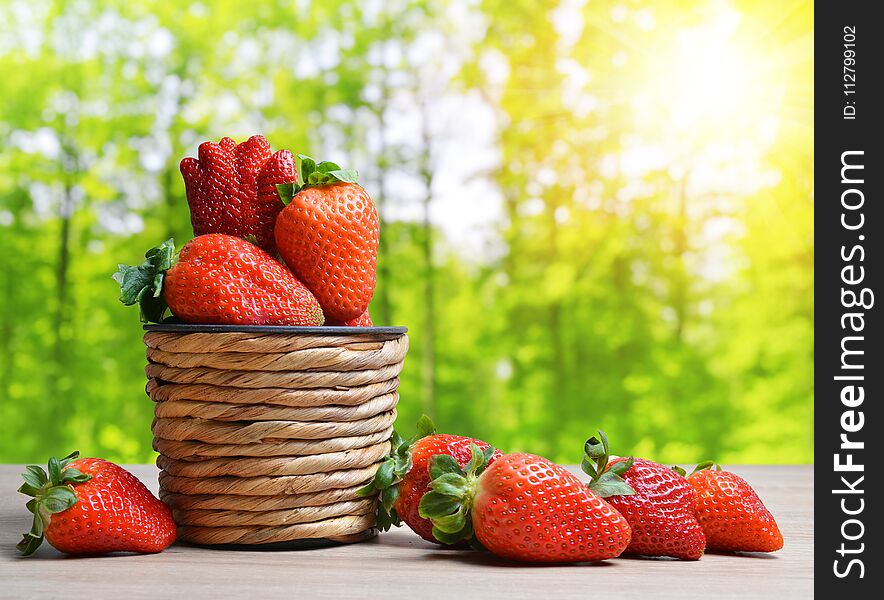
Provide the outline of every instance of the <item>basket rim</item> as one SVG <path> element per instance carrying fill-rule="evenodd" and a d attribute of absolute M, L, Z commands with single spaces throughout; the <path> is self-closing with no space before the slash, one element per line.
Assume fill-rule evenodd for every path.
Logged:
<path fill-rule="evenodd" d="M 409 329 L 404 326 L 382 326 L 360 327 L 338 326 L 274 326 L 190 324 L 184 323 L 165 323 L 161 324 L 146 324 L 142 326 L 145 331 L 189 333 L 232 333 L 236 332 L 251 333 L 288 334 L 330 335 L 396 335 L 405 334 Z"/>

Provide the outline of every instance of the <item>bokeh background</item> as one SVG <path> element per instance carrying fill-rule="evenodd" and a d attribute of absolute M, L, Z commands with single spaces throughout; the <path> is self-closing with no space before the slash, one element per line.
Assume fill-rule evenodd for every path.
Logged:
<path fill-rule="evenodd" d="M 150 461 L 151 403 L 144 393 L 144 352 L 136 309 L 122 307 L 112 275 L 118 262 L 137 263 L 146 249 L 172 236 L 181 244 L 192 236 L 178 163 L 204 140 L 263 133 L 274 146 L 357 167 L 383 218 L 377 293 L 370 309 L 377 324 L 408 325 L 413 343 L 402 379 L 399 428 L 408 434 L 422 411 L 432 415 L 441 429 L 479 436 L 506 450 L 526 450 L 577 463 L 585 437 L 602 427 L 620 454 L 632 452 L 664 461 L 812 462 L 813 350 L 812 2 L 506 0 L 100 1 L 0 0 L 0 462 L 36 461 L 73 450 L 128 462 Z"/>

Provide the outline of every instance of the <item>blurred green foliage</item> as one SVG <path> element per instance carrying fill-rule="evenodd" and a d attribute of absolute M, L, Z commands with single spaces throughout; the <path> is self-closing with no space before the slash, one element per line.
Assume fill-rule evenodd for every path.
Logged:
<path fill-rule="evenodd" d="M 358 167 L 384 218 L 377 294 L 371 308 L 376 323 L 409 325 L 412 345 L 402 378 L 399 427 L 408 434 L 422 411 L 432 415 L 442 430 L 479 436 L 506 450 L 527 450 L 564 462 L 578 462 L 584 438 L 603 427 L 620 454 L 632 452 L 667 462 L 810 462 L 813 450 L 812 6 L 759 3 L 463 1 L 211 2 L 6 0 L 0 4 L 0 428 L 0 462 L 36 461 L 74 449 L 128 463 L 151 460 L 151 403 L 143 392 L 145 356 L 136 311 L 122 308 L 111 276 L 118 262 L 137 263 L 144 250 L 173 235 L 182 244 L 191 234 L 178 161 L 205 139 L 263 133 L 273 145 Z M 684 65 L 664 51 L 677 30 L 719 26 L 732 28 L 743 96 L 674 101 Z M 469 131 L 477 121 L 489 132 L 490 163 L 469 164 L 482 142 Z M 453 187 L 483 184 L 467 204 L 447 204 Z M 476 229 L 480 242 L 468 246 L 458 234 Z M 452 145 L 464 155 L 442 168 Z M 477 225 L 472 211 L 492 214 Z"/>

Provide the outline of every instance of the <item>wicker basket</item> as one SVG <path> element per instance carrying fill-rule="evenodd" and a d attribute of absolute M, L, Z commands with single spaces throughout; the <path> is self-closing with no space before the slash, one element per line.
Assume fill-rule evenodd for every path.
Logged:
<path fill-rule="evenodd" d="M 160 495 L 173 509 L 181 541 L 204 545 L 297 543 L 306 541 L 355 542 L 375 535 L 375 498 L 359 496 L 356 491 L 370 480 L 387 451 L 396 413 L 398 378 L 409 345 L 405 327 L 248 327 L 165 324 L 146 326 L 148 394 L 155 404 L 154 447 L 159 453 Z"/>

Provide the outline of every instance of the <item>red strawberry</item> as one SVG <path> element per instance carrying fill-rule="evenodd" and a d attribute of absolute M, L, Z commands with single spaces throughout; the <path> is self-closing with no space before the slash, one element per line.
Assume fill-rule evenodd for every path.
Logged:
<path fill-rule="evenodd" d="M 78 451 L 61 460 L 52 457 L 48 463 L 49 476 L 40 466 L 31 465 L 23 475 L 25 482 L 18 491 L 34 498 L 26 504 L 34 516 L 32 528 L 16 547 L 24 555 L 31 555 L 45 539 L 59 551 L 72 554 L 94 554 L 120 551 L 146 553 L 160 552 L 176 540 L 176 529 L 170 508 L 157 498 L 133 475 L 117 465 L 101 459 L 91 458 L 78 459 Z"/>
<path fill-rule="evenodd" d="M 275 236 L 280 255 L 287 265 L 316 296 L 328 318 L 336 322 L 345 322 L 358 317 L 365 312 L 374 292 L 379 234 L 378 214 L 373 202 L 364 189 L 356 184 L 356 171 L 342 170 L 337 164 L 325 162 L 318 164 L 308 157 L 300 156 L 304 186 L 278 186 L 284 203 L 291 200 L 277 218 Z"/>
<path fill-rule="evenodd" d="M 167 307 L 181 320 L 190 323 L 253 325 L 297 325 L 304 326 L 323 325 L 322 309 L 316 299 L 304 285 L 278 261 L 250 242 L 224 234 L 210 234 L 195 238 L 185 245 L 175 261 L 173 240 L 169 240 L 146 254 L 147 260 L 140 266 L 121 266 L 114 277 L 121 286 L 121 300 L 125 305 L 140 304 L 143 321 L 160 322 Z"/>
<path fill-rule="evenodd" d="M 603 432 L 599 432 L 600 440 L 594 437 L 586 442 L 582 467 L 593 479 L 588 487 L 604 498 L 623 515 L 632 527 L 632 539 L 625 553 L 655 556 L 666 556 L 687 560 L 698 560 L 705 550 L 705 536 L 693 513 L 696 503 L 696 494 L 686 479 L 669 468 L 645 459 L 619 458 L 608 461 L 608 441 Z"/>
<path fill-rule="evenodd" d="M 275 184 L 297 183 L 298 175 L 294 159 L 290 151 L 281 150 L 271 155 L 270 145 L 263 136 L 257 135 L 238 145 L 231 138 L 225 137 L 217 144 L 207 141 L 199 146 L 198 159 L 187 157 L 180 162 L 180 169 L 184 178 L 193 229 L 196 236 L 213 233 L 222 233 L 244 238 L 253 236 L 258 246 L 272 254 L 276 253 L 274 230 L 276 217 L 283 207 Z"/>
<path fill-rule="evenodd" d="M 450 544 L 473 535 L 485 548 L 502 557 L 531 562 L 575 562 L 605 560 L 620 555 L 630 542 L 630 526 L 619 512 L 584 486 L 578 478 L 564 468 L 542 457 L 523 453 L 504 455 L 487 467 L 488 453 L 473 445 L 473 457 L 464 470 L 455 461 L 442 455 L 434 457 L 431 463 L 431 492 L 425 494 L 420 504 L 420 515 L 431 519 L 434 526 L 433 535 Z"/>
<path fill-rule="evenodd" d="M 327 318 L 325 324 L 331 326 L 363 327 L 372 327 L 373 323 L 368 310 L 367 310 L 359 316 L 348 321 L 340 322 L 334 321 Z"/>
<path fill-rule="evenodd" d="M 442 543 L 433 536 L 433 524 L 419 515 L 419 505 L 430 484 L 430 461 L 435 456 L 444 454 L 451 457 L 461 466 L 465 466 L 472 457 L 471 445 L 475 445 L 483 451 L 491 447 L 486 442 L 462 436 L 435 433 L 435 426 L 425 414 L 418 422 L 418 437 L 406 441 L 395 431 L 393 435 L 391 452 L 379 469 L 374 480 L 360 492 L 366 495 L 380 490 L 380 502 L 378 506 L 378 526 L 385 532 L 393 525 L 400 526 L 403 521 L 416 533 L 429 542 Z M 502 455 L 499 451 L 492 449 L 489 464 Z"/>
<path fill-rule="evenodd" d="M 695 513 L 706 536 L 707 546 L 711 549 L 727 551 L 773 552 L 783 548 L 784 541 L 775 519 L 749 484 L 735 473 L 711 468 L 713 463 L 705 463 L 700 466 L 686 479 L 697 493 L 698 501 Z"/>

